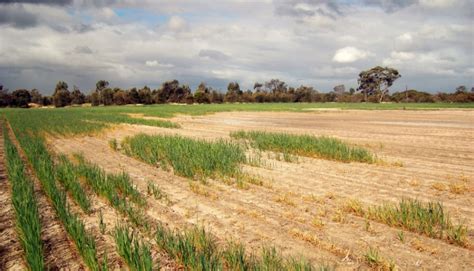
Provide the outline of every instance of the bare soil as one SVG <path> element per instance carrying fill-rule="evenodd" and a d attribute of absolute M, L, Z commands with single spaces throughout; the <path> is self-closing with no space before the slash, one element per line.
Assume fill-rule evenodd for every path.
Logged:
<path fill-rule="evenodd" d="M 152 181 L 167 194 L 173 204 L 149 198 L 148 215 L 173 227 L 182 228 L 190 224 L 204 225 L 222 241 L 232 239 L 241 241 L 251 248 L 257 249 L 263 245 L 273 244 L 287 254 L 304 256 L 312 261 L 335 263 L 340 269 L 355 269 L 369 267 L 363 258 L 369 247 L 378 248 L 386 262 L 392 261 L 402 269 L 474 270 L 473 232 L 472 228 L 474 216 L 473 200 L 474 192 L 474 111 L 452 110 L 428 111 L 368 111 L 342 110 L 301 113 L 249 112 L 231 112 L 202 116 L 181 116 L 171 119 L 181 125 L 183 129 L 169 129 L 136 125 L 121 125 L 95 136 L 85 136 L 70 138 L 49 138 L 49 144 L 58 152 L 69 154 L 80 152 L 88 159 L 110 172 L 127 171 L 142 193 L 146 193 L 147 182 Z M 275 131 L 338 137 L 352 144 L 363 146 L 374 152 L 384 162 L 371 165 L 302 158 L 293 163 L 280 161 L 273 155 L 263 153 L 261 167 L 242 165 L 244 171 L 259 178 L 265 183 L 261 186 L 253 185 L 243 188 L 226 184 L 220 180 L 209 180 L 207 186 L 176 176 L 169 172 L 146 164 L 111 149 L 108 142 L 111 138 L 119 140 L 142 132 L 149 134 L 173 133 L 203 139 L 229 138 L 229 132 L 241 129 Z M 366 204 L 379 204 L 398 201 L 403 198 L 414 198 L 426 201 L 441 201 L 455 220 L 464 222 L 470 228 L 467 248 L 449 244 L 445 241 L 430 238 L 351 215 L 342 210 L 348 200 L 357 199 Z M 397 237 L 401 231 L 405 237 L 403 242 Z"/>

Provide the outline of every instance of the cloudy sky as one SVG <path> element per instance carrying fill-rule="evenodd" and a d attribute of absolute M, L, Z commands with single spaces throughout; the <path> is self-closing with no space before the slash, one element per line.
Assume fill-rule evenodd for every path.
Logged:
<path fill-rule="evenodd" d="M 403 75 L 391 90 L 410 88 L 428 91 L 450 91 L 459 85 L 474 86 L 474 58 L 473 54 L 474 30 L 473 2 L 469 0 L 348 0 L 335 1 L 315 0 L 229 0 L 175 1 L 148 0 L 0 0 L 0 83 L 12 90 L 19 88 L 37 88 L 46 93 L 51 93 L 57 80 L 65 80 L 70 86 L 77 85 L 87 93 L 99 79 L 106 79 L 114 86 L 129 87 L 147 85 L 156 89 L 164 80 L 176 79 L 194 88 L 201 80 L 216 88 L 225 89 L 228 81 L 238 81 L 243 88 L 251 88 L 256 81 L 261 82 L 277 77 L 292 86 L 311 85 L 322 91 L 328 91 L 338 84 L 356 87 L 358 72 L 378 65 L 394 67 Z"/>

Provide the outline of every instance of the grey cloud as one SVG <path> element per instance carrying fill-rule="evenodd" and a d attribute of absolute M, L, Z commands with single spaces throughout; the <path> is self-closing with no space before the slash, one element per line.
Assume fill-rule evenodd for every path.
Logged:
<path fill-rule="evenodd" d="M 287 1 L 281 0 L 283 1 L 275 1 L 275 14 L 280 15 L 294 17 L 311 17 L 317 15 L 327 16 L 334 18 L 338 15 L 341 15 L 340 6 L 335 1 L 325 0 L 293 0 Z M 308 8 L 303 8 L 302 5 L 306 6 Z"/>
<path fill-rule="evenodd" d="M 79 24 L 73 27 L 74 30 L 79 33 L 84 33 L 89 32 L 95 30 L 95 28 L 91 25 L 80 23 L 82 24 Z"/>
<path fill-rule="evenodd" d="M 70 29 L 68 27 L 58 24 L 52 24 L 48 26 L 50 27 L 50 28 L 58 32 L 63 33 L 70 33 Z"/>
<path fill-rule="evenodd" d="M 364 3 L 365 4 L 369 6 L 376 6 L 381 8 L 385 11 L 389 13 L 397 11 L 410 6 L 414 4 L 418 3 L 418 0 L 365 0 Z"/>
<path fill-rule="evenodd" d="M 38 4 L 55 5 L 59 5 L 62 6 L 72 4 L 73 0 L 0 0 L 0 4 L 10 4 L 19 3 Z"/>
<path fill-rule="evenodd" d="M 202 49 L 201 51 L 200 49 L 199 56 L 201 57 L 205 57 L 216 60 L 226 60 L 230 58 L 229 56 L 217 50 L 206 49 Z"/>
<path fill-rule="evenodd" d="M 36 26 L 39 22 L 37 16 L 27 11 L 21 6 L 5 6 L 7 7 L 0 6 L 0 24 L 7 24 L 13 26 L 13 27 L 22 29 Z"/>
<path fill-rule="evenodd" d="M 74 53 L 83 54 L 93 54 L 93 51 L 87 46 L 76 46 L 74 49 Z"/>

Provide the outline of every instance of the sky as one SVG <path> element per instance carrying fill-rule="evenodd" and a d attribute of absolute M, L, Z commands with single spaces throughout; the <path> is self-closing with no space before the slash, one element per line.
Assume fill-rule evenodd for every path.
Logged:
<path fill-rule="evenodd" d="M 474 86 L 474 0 L 346 0 L 336 1 L 314 0 L 263 0 L 259 1 L 237 0 L 166 1 L 154 0 L 0 0 L 0 84 L 11 90 L 22 88 L 36 88 L 46 94 L 51 94 L 58 80 L 66 81 L 71 89 L 74 84 L 86 93 L 95 88 L 95 83 L 104 78 L 113 87 L 118 86 L 124 88 L 148 86 L 156 89 L 165 81 L 175 79 L 194 88 L 202 81 L 217 89 L 225 90 L 229 81 L 238 81 L 242 89 L 252 89 L 255 82 L 264 82 L 277 77 L 291 86 L 309 85 L 322 92 L 331 91 L 336 84 L 357 88 L 358 73 L 378 65 L 396 68 L 402 76 L 392 87 L 392 91 L 403 90 L 407 87 L 430 92 L 453 91 L 458 85 Z"/>

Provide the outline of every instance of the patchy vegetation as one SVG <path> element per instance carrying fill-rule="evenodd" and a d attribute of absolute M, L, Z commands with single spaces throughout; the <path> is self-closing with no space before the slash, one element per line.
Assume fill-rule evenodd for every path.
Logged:
<path fill-rule="evenodd" d="M 122 225 L 115 228 L 113 235 L 117 246 L 118 252 L 125 260 L 131 270 L 142 271 L 151 271 L 154 267 L 157 271 L 159 268 L 158 266 L 154 266 L 151 254 L 150 245 L 140 240 L 136 233 L 130 231 L 129 227 Z"/>
<path fill-rule="evenodd" d="M 387 203 L 380 206 L 372 206 L 365 208 L 357 201 L 352 200 L 346 204 L 345 209 L 351 213 L 384 223 L 388 225 L 402 228 L 434 238 L 447 240 L 448 242 L 463 246 L 467 246 L 466 239 L 468 230 L 466 225 L 460 224 L 456 224 L 452 222 L 449 215 L 444 209 L 441 203 L 437 202 L 432 202 L 424 203 L 418 200 L 404 199 L 397 204 L 393 204 Z"/>
<path fill-rule="evenodd" d="M 262 150 L 269 151 L 282 152 L 286 157 L 288 154 L 321 158 L 346 162 L 357 161 L 355 162 L 374 163 L 376 159 L 375 156 L 365 149 L 358 147 L 351 147 L 340 140 L 328 137 L 318 137 L 307 135 L 294 135 L 281 133 L 277 133 L 254 131 L 247 132 L 245 131 L 231 132 L 231 137 L 239 139 L 243 139 L 250 140 L 252 147 Z"/>
<path fill-rule="evenodd" d="M 248 253 L 242 245 L 237 243 L 231 242 L 225 247 L 219 246 L 214 238 L 202 228 L 193 228 L 188 230 L 183 233 L 171 231 L 159 224 L 157 228 L 155 240 L 160 247 L 190 270 L 291 270 L 313 270 L 316 268 L 303 259 L 285 258 L 277 252 L 275 248 L 263 248 L 260 255 Z M 320 270 L 326 270 L 322 266 Z"/>
<path fill-rule="evenodd" d="M 136 208 L 127 201 L 127 196 L 132 201 L 141 206 L 145 205 L 145 200 L 141 194 L 131 185 L 129 176 L 124 173 L 116 175 L 112 174 L 107 174 L 99 167 L 86 161 L 80 154 L 75 156 L 79 163 L 75 169 L 77 175 L 83 177 L 97 195 L 105 197 L 113 207 L 123 214 L 129 217 L 132 223 L 138 226 L 148 225 L 146 220 L 145 220 L 143 212 Z"/>

